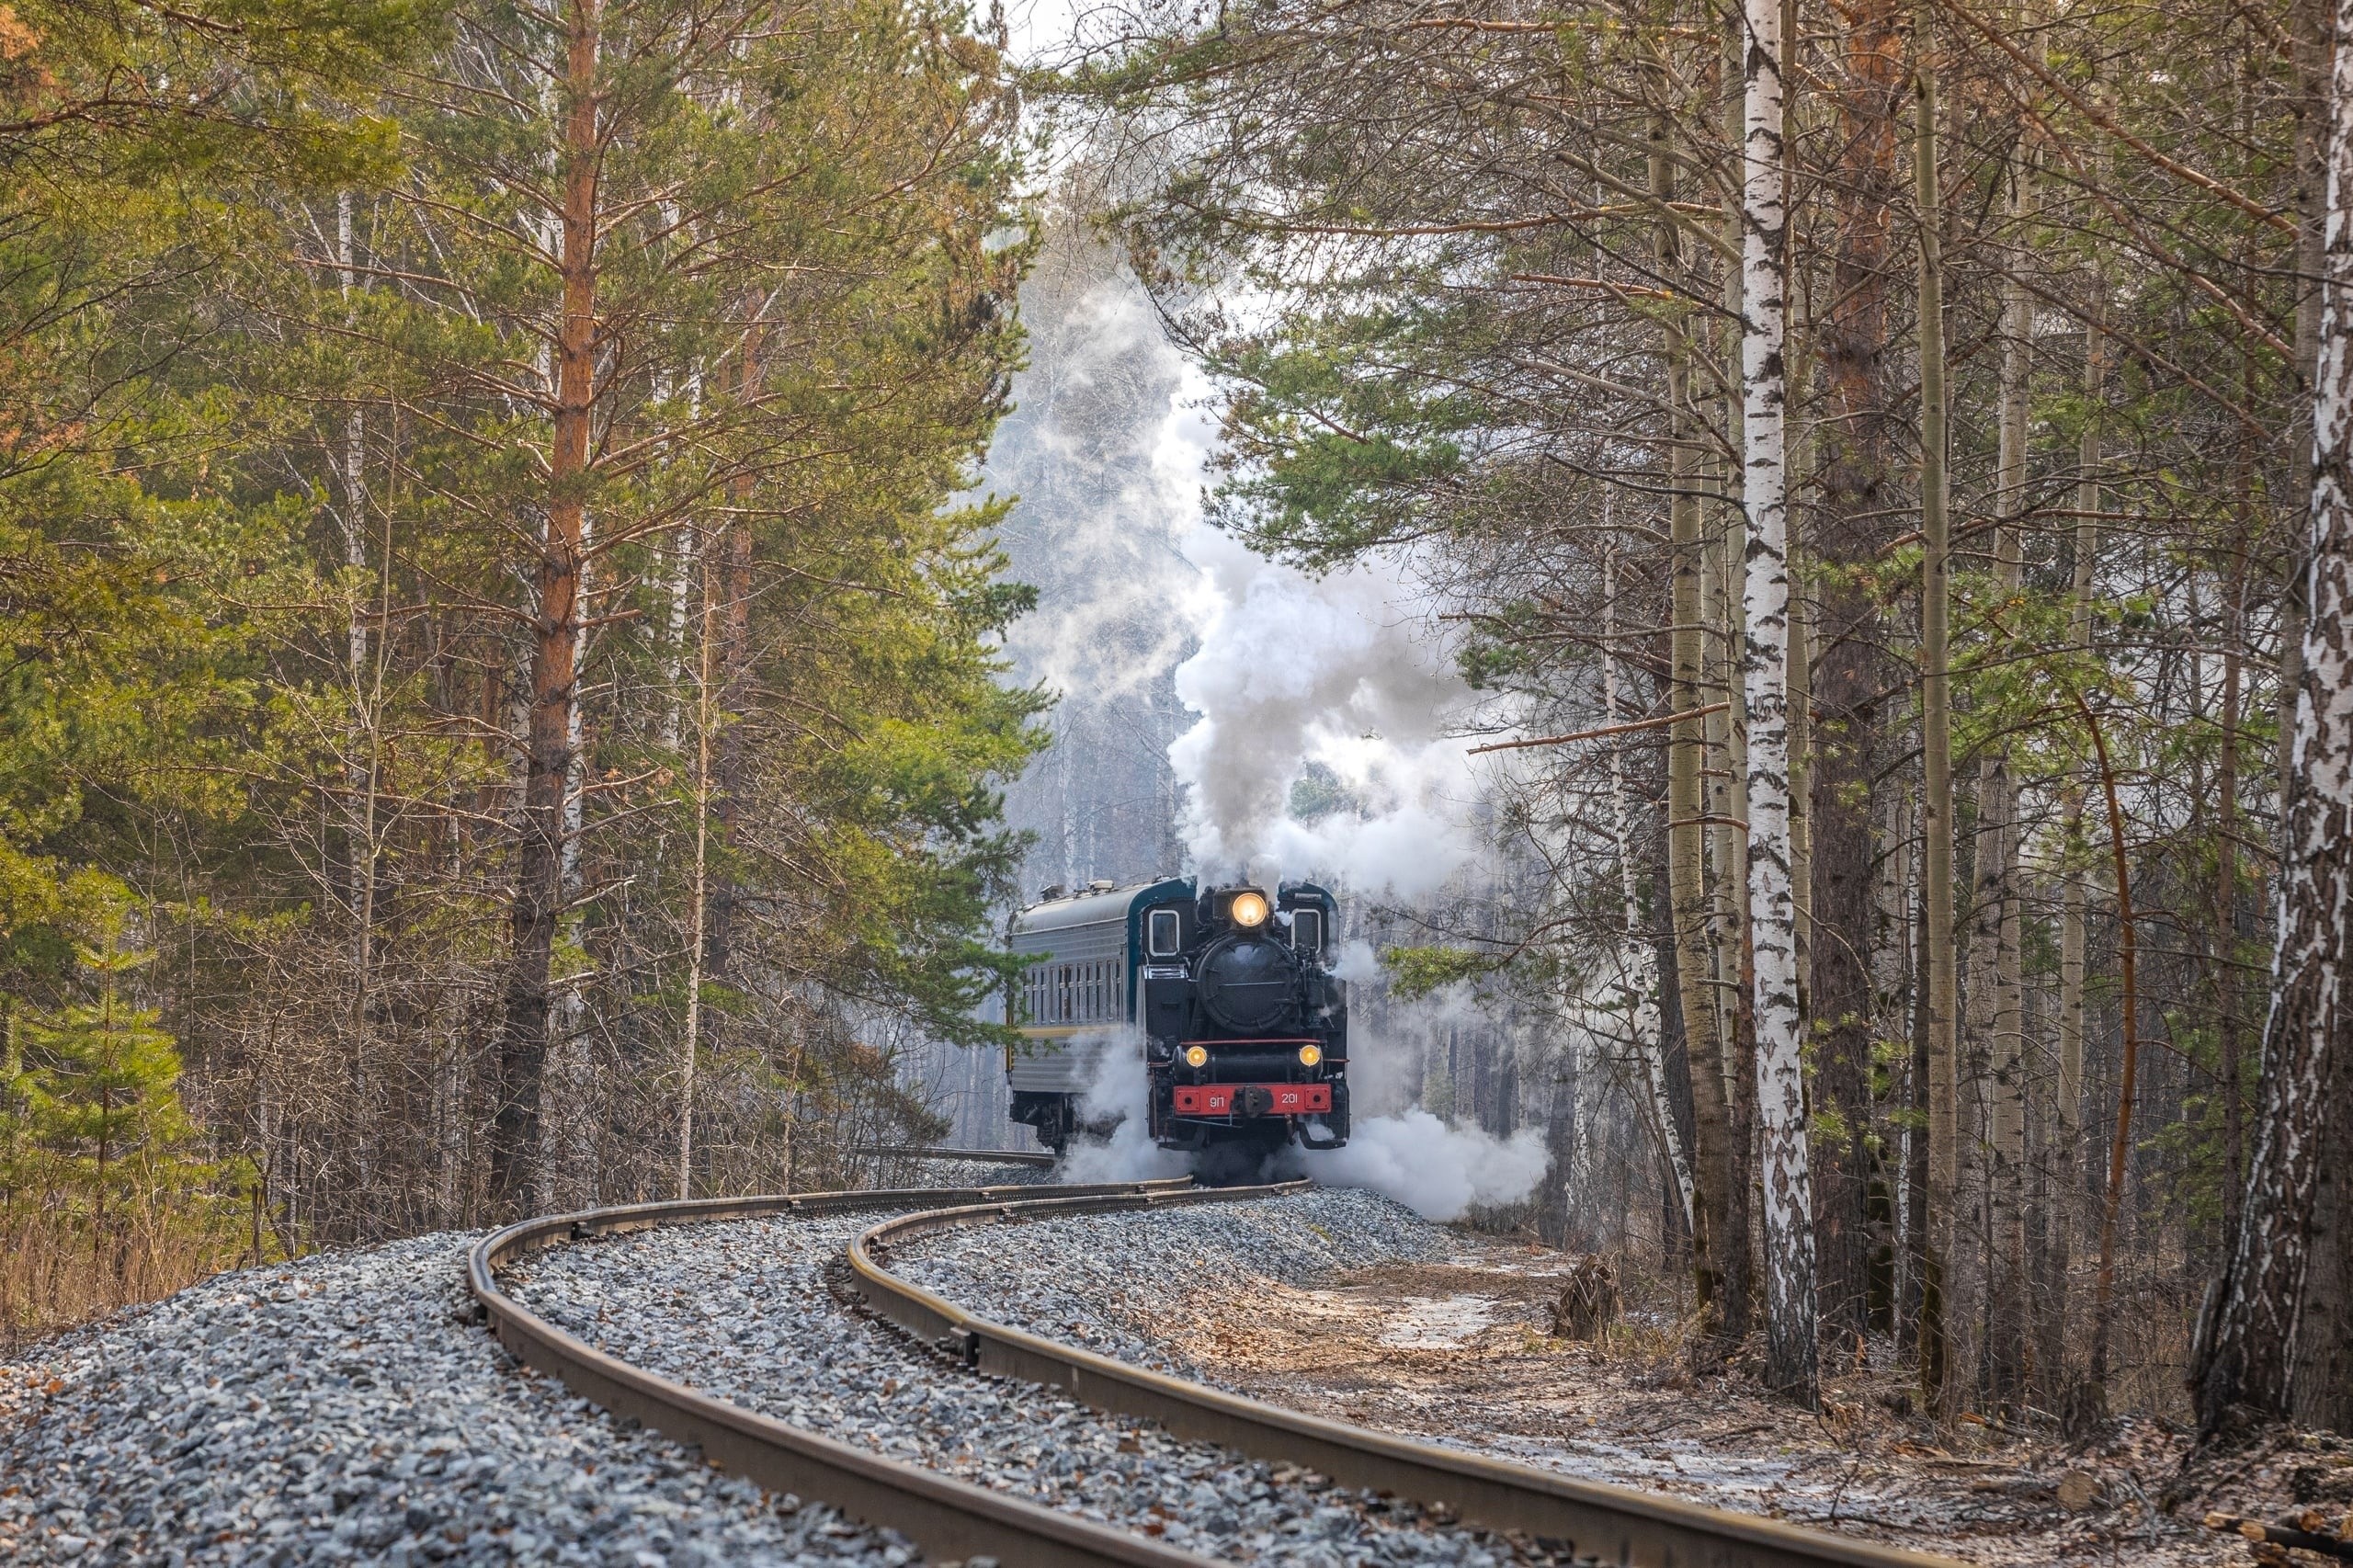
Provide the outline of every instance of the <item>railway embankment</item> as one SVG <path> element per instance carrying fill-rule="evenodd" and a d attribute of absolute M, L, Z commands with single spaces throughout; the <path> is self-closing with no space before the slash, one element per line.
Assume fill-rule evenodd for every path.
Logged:
<path fill-rule="evenodd" d="M 893 1568 L 915 1558 L 906 1546 L 823 1506 L 774 1497 L 708 1466 L 690 1449 L 606 1415 L 554 1381 L 522 1369 L 476 1322 L 461 1272 L 472 1234 L 444 1233 L 217 1277 L 165 1301 L 39 1346 L 28 1358 L 0 1369 L 0 1561 L 13 1564 L 641 1563 Z"/>

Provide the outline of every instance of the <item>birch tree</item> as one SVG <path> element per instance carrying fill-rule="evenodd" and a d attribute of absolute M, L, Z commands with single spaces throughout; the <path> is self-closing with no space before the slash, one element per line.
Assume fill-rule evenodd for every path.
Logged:
<path fill-rule="evenodd" d="M 1763 1191 L 1768 1381 L 1810 1406 L 1818 1400 L 1814 1248 L 1791 866 L 1788 683 L 1790 659 L 1785 350 L 1787 335 L 1786 178 L 1780 0 L 1746 0 L 1743 14 L 1742 355 L 1743 502 L 1747 519 L 1744 672 L 1747 724 L 1749 918 L 1753 935 L 1759 1169 Z"/>
<path fill-rule="evenodd" d="M 2215 1436 L 2244 1414 L 2284 1417 L 2291 1408 L 2316 1184 L 2331 1147 L 2346 1130 L 2331 1128 L 2327 1091 L 2341 1035 L 2353 1022 L 2353 0 L 2338 0 L 2333 27 L 2336 46 L 2327 97 L 2326 212 L 2317 370 L 2313 387 L 2311 505 L 2307 523 L 2302 631 L 2290 758 L 2282 783 L 2286 806 L 2269 1008 L 2263 1042 L 2259 1104 L 2240 1227 L 2201 1336 L 2193 1383 L 2202 1435 Z"/>

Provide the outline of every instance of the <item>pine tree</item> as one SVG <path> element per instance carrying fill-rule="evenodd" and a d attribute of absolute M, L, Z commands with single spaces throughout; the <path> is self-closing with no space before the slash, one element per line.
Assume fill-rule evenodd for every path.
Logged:
<path fill-rule="evenodd" d="M 123 946 L 119 904 L 108 911 L 97 940 L 75 950 L 88 998 L 51 1010 L 12 1009 L 0 1071 L 0 1235 L 7 1238 L 11 1265 L 0 1272 L 0 1332 L 13 1331 L 28 1307 L 36 1323 L 43 1316 L 41 1294 L 73 1290 L 86 1305 L 137 1300 L 194 1258 L 199 1267 L 213 1266 L 235 1251 L 233 1175 L 205 1157 L 178 1093 L 181 1057 L 154 1010 L 132 1005 L 124 994 L 127 978 L 148 964 L 153 955 Z"/>

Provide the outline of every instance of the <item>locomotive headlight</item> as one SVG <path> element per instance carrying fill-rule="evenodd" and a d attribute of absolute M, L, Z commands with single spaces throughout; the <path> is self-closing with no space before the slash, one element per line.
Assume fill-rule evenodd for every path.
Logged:
<path fill-rule="evenodd" d="M 1298 1052 L 1298 1059 L 1302 1066 L 1312 1068 L 1319 1064 L 1323 1058 L 1324 1053 L 1320 1046 L 1310 1043 L 1302 1046 Z"/>
<path fill-rule="evenodd" d="M 1229 916 L 1236 926 L 1245 928 L 1254 928 L 1265 924 L 1268 915 L 1268 904 L 1264 895 L 1255 891 L 1246 891 L 1234 895 L 1229 906 Z"/>
<path fill-rule="evenodd" d="M 1181 1057 L 1188 1066 L 1197 1069 L 1205 1066 L 1209 1059 L 1209 1052 L 1206 1047 L 1199 1044 L 1192 1044 L 1184 1048 Z"/>

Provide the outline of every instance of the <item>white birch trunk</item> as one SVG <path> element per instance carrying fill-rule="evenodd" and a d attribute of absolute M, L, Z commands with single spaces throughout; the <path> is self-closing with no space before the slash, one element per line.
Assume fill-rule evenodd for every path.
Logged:
<path fill-rule="evenodd" d="M 366 567 L 364 465 L 365 433 L 364 411 L 354 406 L 346 416 L 345 449 L 339 462 L 344 492 L 342 524 L 346 563 L 355 576 Z M 347 320 L 349 316 L 349 296 L 361 285 L 356 269 L 353 197 L 347 190 L 337 197 L 337 259 L 341 278 L 339 290 L 347 303 Z M 356 692 L 362 683 L 369 645 L 369 631 L 360 602 L 355 597 L 347 630 L 350 675 Z"/>
<path fill-rule="evenodd" d="M 682 687 L 687 645 L 687 627 L 697 560 L 697 528 L 691 518 L 674 529 L 667 547 L 669 565 L 664 663 L 665 690 L 669 694 L 664 716 L 663 741 L 665 749 L 676 753 L 680 744 L 685 702 Z M 702 381 L 699 365 L 688 372 L 688 423 L 699 417 Z"/>
<path fill-rule="evenodd" d="M 2263 1044 L 2260 1099 L 2241 1224 L 2212 1323 L 2203 1325 L 2196 1383 L 2201 1432 L 2212 1435 L 2245 1411 L 2281 1417 L 2290 1413 L 2316 1180 L 2340 1131 L 2328 1127 L 2326 1092 L 2335 1040 L 2348 1025 L 2348 943 L 2353 941 L 2353 0 L 2337 0 L 2334 24 L 2336 45 L 2328 95 L 2327 199 L 2318 361 L 2314 381 L 2313 490 L 2308 525 L 2302 667 L 2296 696 L 2280 870 L 2271 1002 Z"/>
<path fill-rule="evenodd" d="M 714 717 L 714 653 L 719 635 L 716 566 L 707 549 L 698 551 L 703 558 L 703 598 L 696 694 L 696 764 L 694 788 L 694 849 L 687 944 L 688 963 L 680 1054 L 676 1180 L 676 1195 L 682 1202 L 691 1197 L 694 1115 L 700 1034 L 700 1000 L 708 932 L 709 848 L 712 782 L 712 731 Z M 789 1106 L 786 1114 L 786 1167 L 790 1178 L 791 1114 Z"/>
<path fill-rule="evenodd" d="M 2073 1243 L 2085 1225 L 2086 1186 L 2082 1154 L 2083 1096 L 2086 1026 L 2086 979 L 2088 898 L 2082 825 L 2086 782 L 2080 775 L 2062 785 L 2060 976 L 2055 1024 L 2057 1070 L 2052 1159 L 2053 1204 L 2049 1232 L 2050 1277 L 2055 1287 L 2047 1317 L 2051 1347 L 2045 1358 L 2045 1379 L 2064 1396 L 2073 1377 L 2074 1348 L 2070 1337 Z M 2092 649 L 2092 603 L 2098 543 L 2097 517 L 2102 506 L 2102 441 L 2097 413 L 2105 395 L 2105 279 L 2096 273 L 2092 315 L 2087 329 L 2082 387 L 2086 404 L 2092 412 L 2080 435 L 2068 643 L 2088 664 Z"/>
<path fill-rule="evenodd" d="M 1788 744 L 1789 584 L 1786 447 L 1786 223 L 1780 0 L 1745 0 L 1742 352 L 1744 502 L 1747 521 L 1744 679 L 1746 710 L 1749 896 L 1755 983 L 1759 1177 L 1763 1196 L 1768 1381 L 1811 1406 L 1818 1398 L 1814 1250 L 1797 974 Z"/>

